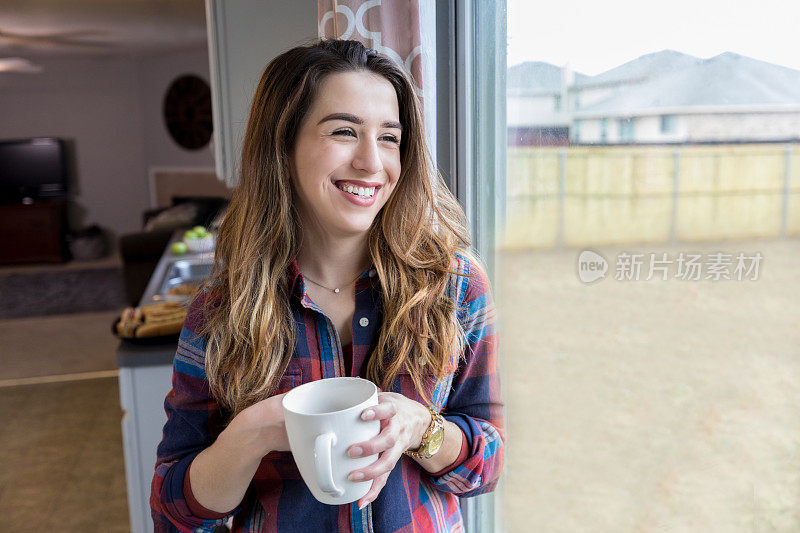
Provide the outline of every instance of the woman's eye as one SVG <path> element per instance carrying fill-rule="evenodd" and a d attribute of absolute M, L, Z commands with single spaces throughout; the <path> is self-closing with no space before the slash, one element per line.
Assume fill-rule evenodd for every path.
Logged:
<path fill-rule="evenodd" d="M 339 130 L 332 132 L 332 135 L 344 135 L 355 136 L 354 132 L 352 130 L 346 129 L 344 130 Z"/>
<path fill-rule="evenodd" d="M 386 135 L 381 137 L 381 139 L 390 142 L 397 144 L 401 143 L 400 142 L 398 138 L 392 135 Z"/>

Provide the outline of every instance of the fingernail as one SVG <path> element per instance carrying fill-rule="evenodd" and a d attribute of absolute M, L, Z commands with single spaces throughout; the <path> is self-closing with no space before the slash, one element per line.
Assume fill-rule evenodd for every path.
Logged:
<path fill-rule="evenodd" d="M 355 472 L 350 474 L 349 479 L 352 481 L 358 481 L 364 478 L 364 474 L 360 472 Z"/>
<path fill-rule="evenodd" d="M 373 410 L 367 410 L 362 413 L 362 419 L 365 420 L 369 420 L 373 418 L 375 414 Z"/>
<path fill-rule="evenodd" d="M 350 457 L 354 458 L 359 457 L 362 455 L 363 450 L 359 447 L 353 447 L 350 451 L 349 453 Z"/>
<path fill-rule="evenodd" d="M 359 505 L 359 510 L 363 510 L 363 508 L 367 506 L 369 502 L 365 502 Z"/>

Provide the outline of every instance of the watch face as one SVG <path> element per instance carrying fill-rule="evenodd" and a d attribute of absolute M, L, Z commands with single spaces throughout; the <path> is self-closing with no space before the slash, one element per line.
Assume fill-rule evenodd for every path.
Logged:
<path fill-rule="evenodd" d="M 428 451 L 431 455 L 435 454 L 439 450 L 443 443 L 444 437 L 444 428 L 441 428 L 433 434 L 429 443 L 428 447 Z"/>

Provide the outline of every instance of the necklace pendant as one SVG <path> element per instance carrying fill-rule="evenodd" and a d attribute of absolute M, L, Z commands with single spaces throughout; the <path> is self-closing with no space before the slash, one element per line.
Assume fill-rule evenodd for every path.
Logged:
<path fill-rule="evenodd" d="M 336 288 L 332 291 L 335 293 L 339 293 L 340 291 L 340 289 L 338 288 Z"/>

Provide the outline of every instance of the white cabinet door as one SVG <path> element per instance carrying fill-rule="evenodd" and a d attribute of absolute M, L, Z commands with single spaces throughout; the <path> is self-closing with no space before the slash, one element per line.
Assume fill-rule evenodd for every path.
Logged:
<path fill-rule="evenodd" d="M 122 430 L 129 509 L 132 533 L 152 532 L 154 528 L 149 508 L 150 485 L 154 472 L 156 457 L 156 448 L 162 438 L 162 430 L 167 418 L 163 407 L 164 401 L 171 388 L 172 365 L 156 366 L 121 367 L 119 377 L 121 406 L 123 411 Z"/>
<path fill-rule="evenodd" d="M 226 1 L 222 0 L 206 0 L 206 13 L 208 33 L 214 129 L 214 144 L 217 175 L 232 187 L 238 180 L 238 167 L 242 141 L 248 118 L 252 98 L 261 75 L 268 62 L 287 49 L 317 38 L 317 0 L 281 1 L 247 0 Z"/>

